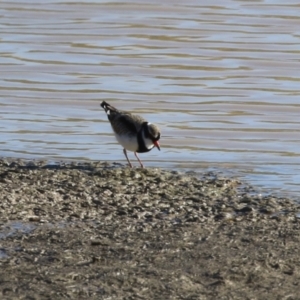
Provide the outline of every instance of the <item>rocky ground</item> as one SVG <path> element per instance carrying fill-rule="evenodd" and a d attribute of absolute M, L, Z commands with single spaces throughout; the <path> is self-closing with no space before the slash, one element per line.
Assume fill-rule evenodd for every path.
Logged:
<path fill-rule="evenodd" d="M 116 164 L 98 163 L 63 163 L 50 165 L 45 162 L 1 159 L 0 164 L 0 299 L 201 299 L 300 299 L 300 258 L 299 254 L 300 234 L 299 204 L 288 199 L 271 196 L 261 196 L 246 185 L 241 186 L 238 180 L 219 177 L 212 173 L 204 174 L 200 179 L 191 174 L 183 174 L 155 169 L 130 169 Z"/>

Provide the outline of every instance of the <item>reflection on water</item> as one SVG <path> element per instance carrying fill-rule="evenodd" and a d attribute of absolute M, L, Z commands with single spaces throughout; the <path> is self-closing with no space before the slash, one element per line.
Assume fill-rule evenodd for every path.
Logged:
<path fill-rule="evenodd" d="M 31 233 L 36 227 L 35 225 L 29 223 L 25 223 L 16 221 L 17 222 L 13 222 L 7 223 L 5 224 L 0 227 L 0 240 L 3 239 L 14 236 L 18 234 L 22 235 Z M 1 258 L 1 253 L 0 256 Z"/>
<path fill-rule="evenodd" d="M 116 144 L 105 116 L 99 104 L 104 99 L 120 109 L 127 109 L 140 114 L 162 128 L 162 152 L 154 150 L 141 156 L 146 165 L 169 168 L 198 169 L 216 168 L 244 177 L 254 184 L 290 192 L 296 196 L 300 189 L 298 185 L 300 178 L 299 123 L 300 107 L 299 70 L 300 36 L 299 25 L 298 2 L 213 0 L 207 5 L 195 0 L 179 1 L 137 1 L 131 0 L 119 2 L 105 1 L 48 1 L 44 3 L 36 1 L 1 1 L 0 14 L 1 35 L 0 46 L 0 131 L 1 156 L 36 158 L 111 160 L 125 161 L 120 147 Z"/>

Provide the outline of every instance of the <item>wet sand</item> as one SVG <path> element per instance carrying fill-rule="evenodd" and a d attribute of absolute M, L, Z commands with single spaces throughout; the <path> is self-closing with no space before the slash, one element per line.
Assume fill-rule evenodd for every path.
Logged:
<path fill-rule="evenodd" d="M 299 299 L 300 264 L 299 253 L 300 232 L 299 205 L 291 200 L 270 195 L 262 196 L 245 183 L 241 184 L 237 179 L 222 178 L 213 173 L 206 173 L 200 178 L 194 177 L 193 173 L 170 172 L 158 169 L 130 169 L 121 165 L 98 162 L 92 163 L 70 163 L 48 164 L 42 161 L 34 161 L 1 159 L 0 164 L 1 208 L 0 215 L 1 224 L 0 239 L 0 289 L 1 299 L 271 299 Z"/>

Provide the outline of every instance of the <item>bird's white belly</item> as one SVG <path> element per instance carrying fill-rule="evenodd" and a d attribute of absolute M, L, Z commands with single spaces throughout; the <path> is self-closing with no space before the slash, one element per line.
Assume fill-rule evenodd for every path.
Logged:
<path fill-rule="evenodd" d="M 119 135 L 115 134 L 115 136 L 118 142 L 127 150 L 132 151 L 134 152 L 138 150 L 138 147 L 137 136 L 123 135 Z"/>

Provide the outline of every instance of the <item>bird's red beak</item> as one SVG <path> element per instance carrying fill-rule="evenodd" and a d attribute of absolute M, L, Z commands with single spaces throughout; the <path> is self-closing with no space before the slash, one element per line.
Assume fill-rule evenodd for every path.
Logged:
<path fill-rule="evenodd" d="M 158 149 L 159 150 L 160 150 L 160 146 L 158 141 L 155 141 L 153 142 L 154 144 Z"/>

